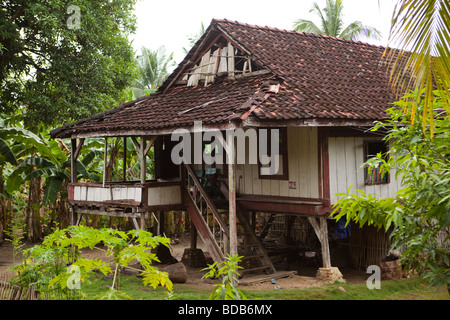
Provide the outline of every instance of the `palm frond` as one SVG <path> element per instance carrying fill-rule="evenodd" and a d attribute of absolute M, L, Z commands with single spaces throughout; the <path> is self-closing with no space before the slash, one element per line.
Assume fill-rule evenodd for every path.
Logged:
<path fill-rule="evenodd" d="M 360 21 L 356 21 L 348 25 L 343 31 L 343 14 L 344 8 L 342 0 L 327 0 L 325 8 L 321 9 L 317 3 L 314 3 L 313 7 L 309 12 L 316 14 L 320 20 L 321 26 L 320 28 L 313 22 L 309 20 L 300 19 L 294 22 L 294 30 L 308 32 L 318 34 L 323 34 L 335 37 L 354 40 L 361 36 L 375 39 L 379 39 L 381 36 L 380 32 L 375 28 L 363 25 Z"/>
<path fill-rule="evenodd" d="M 159 87 L 167 77 L 169 73 L 168 69 L 173 63 L 173 53 L 169 54 L 166 54 L 164 46 L 163 46 L 156 50 L 151 50 L 145 47 L 141 48 L 141 54 L 136 58 L 137 62 L 138 70 L 140 74 L 140 78 L 136 82 L 141 89 L 155 89 Z"/>
<path fill-rule="evenodd" d="M 446 0 L 402 0 L 397 3 L 393 15 L 389 43 L 401 49 L 400 53 L 396 55 L 391 55 L 391 83 L 399 95 L 404 95 L 409 89 L 414 89 L 418 92 L 425 89 L 424 114 L 424 131 L 428 120 L 432 125 L 434 115 L 432 111 L 432 90 L 438 89 L 443 100 L 447 115 L 450 110 L 449 106 L 450 96 L 449 90 L 450 80 L 450 63 L 448 58 L 450 54 L 450 3 Z M 411 119 L 414 123 L 415 107 L 413 106 L 411 112 Z M 431 129 L 431 136 L 434 134 Z M 407 76 L 409 72 L 412 76 Z"/>
<path fill-rule="evenodd" d="M 363 23 L 359 21 L 354 21 L 345 28 L 338 36 L 339 38 L 351 40 L 357 40 L 363 37 L 374 39 L 378 40 L 381 39 L 381 35 L 380 31 L 375 28 L 363 25 Z"/>
<path fill-rule="evenodd" d="M 326 34 L 334 37 L 338 37 L 342 28 L 343 20 L 342 22 L 343 12 L 343 5 L 342 0 L 327 0 L 326 6 L 323 10 L 327 16 L 325 21 L 327 33 Z"/>
<path fill-rule="evenodd" d="M 300 32 L 312 33 L 317 34 L 322 34 L 323 32 L 320 28 L 315 25 L 312 21 L 300 19 L 294 22 L 294 30 Z"/>

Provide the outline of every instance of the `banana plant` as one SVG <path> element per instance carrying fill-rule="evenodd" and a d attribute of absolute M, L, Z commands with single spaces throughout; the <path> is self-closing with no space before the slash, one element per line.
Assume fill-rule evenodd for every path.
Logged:
<path fill-rule="evenodd" d="M 17 162 L 15 155 L 9 146 L 4 140 L 0 138 L 0 167 L 2 167 L 5 163 L 9 163 L 16 166 Z"/>
<path fill-rule="evenodd" d="M 37 177 L 41 176 L 45 179 L 43 200 L 41 204 L 50 204 L 55 202 L 64 183 L 70 181 L 71 173 L 71 167 L 69 155 L 63 151 L 60 144 L 54 140 L 50 140 L 46 142 L 38 136 L 25 129 L 17 127 L 0 129 L 0 138 L 13 140 L 15 146 L 18 151 L 15 156 L 19 155 L 23 160 L 8 177 L 5 189 L 9 194 L 18 190 L 23 183 Z M 86 167 L 89 161 L 92 161 L 93 157 L 89 152 L 82 161 L 77 160 L 76 164 L 79 177 L 96 181 L 101 179 L 96 173 L 89 173 Z"/>

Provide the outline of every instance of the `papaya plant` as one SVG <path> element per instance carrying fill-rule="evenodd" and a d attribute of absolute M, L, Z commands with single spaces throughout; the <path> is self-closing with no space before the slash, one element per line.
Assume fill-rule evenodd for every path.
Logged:
<path fill-rule="evenodd" d="M 159 261 L 157 256 L 149 250 L 161 244 L 167 246 L 171 239 L 158 236 L 154 236 L 149 232 L 142 230 L 133 230 L 126 232 L 113 229 L 95 229 L 84 226 L 73 226 L 65 229 L 57 229 L 51 234 L 46 237 L 41 245 L 37 245 L 24 251 L 25 258 L 22 264 L 14 268 L 18 275 L 14 282 L 26 288 L 32 284 L 42 295 L 57 299 L 79 299 L 83 298 L 82 289 L 82 284 L 86 283 L 97 274 L 106 275 L 112 274 L 113 280 L 112 285 L 103 293 L 97 296 L 96 299 L 127 299 L 131 298 L 125 293 L 120 291 L 120 269 L 125 268 L 134 269 L 130 265 L 131 261 L 136 260 L 141 264 L 143 270 L 137 270 L 141 273 L 143 285 L 149 285 L 155 288 L 160 285 L 172 292 L 172 284 L 167 273 L 160 271 L 151 264 Z M 83 257 L 81 251 L 85 248 L 100 250 L 104 252 L 105 259 L 88 259 Z"/>
<path fill-rule="evenodd" d="M 243 292 L 238 288 L 238 282 L 239 274 L 238 270 L 244 268 L 238 265 L 242 258 L 242 256 L 235 255 L 231 257 L 228 253 L 226 260 L 218 263 L 216 262 L 206 268 L 201 270 L 209 270 L 202 278 L 221 278 L 221 283 L 214 286 L 213 290 L 209 297 L 209 300 L 247 300 L 247 298 Z"/>

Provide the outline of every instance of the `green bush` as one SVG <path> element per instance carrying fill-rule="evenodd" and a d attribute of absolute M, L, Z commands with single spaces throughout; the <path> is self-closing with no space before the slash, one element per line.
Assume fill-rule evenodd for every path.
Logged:
<path fill-rule="evenodd" d="M 83 299 L 81 284 L 87 282 L 91 276 L 97 273 L 105 275 L 113 274 L 113 283 L 109 289 L 95 298 L 100 299 L 125 299 L 130 297 L 119 290 L 121 268 L 133 268 L 129 265 L 132 260 L 137 260 L 143 268 L 141 272 L 143 284 L 150 285 L 155 289 L 159 284 L 172 292 L 172 284 L 167 273 L 161 272 L 150 264 L 155 261 L 159 262 L 156 255 L 150 252 L 149 248 L 156 248 L 159 244 L 166 245 L 171 241 L 164 237 L 154 236 L 150 233 L 142 230 L 125 232 L 112 229 L 95 229 L 84 226 L 73 226 L 66 229 L 58 229 L 44 239 L 43 243 L 24 251 L 25 260 L 21 264 L 14 268 L 18 277 L 13 281 L 25 288 L 32 285 L 43 295 L 53 299 Z M 108 260 L 82 258 L 80 251 L 84 248 L 103 250 Z M 101 244 L 105 249 L 99 248 Z"/>

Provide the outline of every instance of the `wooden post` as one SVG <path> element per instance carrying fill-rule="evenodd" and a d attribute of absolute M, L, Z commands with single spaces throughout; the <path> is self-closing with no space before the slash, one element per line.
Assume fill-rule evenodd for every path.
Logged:
<path fill-rule="evenodd" d="M 320 226 L 317 222 L 315 217 L 308 217 L 309 222 L 310 222 L 321 244 L 322 259 L 323 263 L 323 268 L 331 268 L 331 264 L 329 247 L 328 238 L 328 229 L 326 220 L 326 216 L 320 216 L 319 218 Z"/>
<path fill-rule="evenodd" d="M 228 43 L 227 53 L 228 55 L 228 75 L 229 77 L 233 77 L 235 73 L 235 68 L 234 53 L 234 49 L 233 45 L 229 42 Z"/>
<path fill-rule="evenodd" d="M 107 161 L 108 143 L 108 139 L 109 138 L 105 137 L 104 148 L 104 156 L 103 173 L 103 189 L 106 185 L 106 175 Z"/>
<path fill-rule="evenodd" d="M 151 136 L 147 144 L 146 138 L 143 135 L 141 138 L 141 142 L 139 143 L 134 136 L 133 138 L 132 136 L 132 140 L 135 145 L 139 150 L 141 173 L 140 180 L 143 185 L 146 181 L 146 156 L 151 147 L 155 141 L 157 137 L 158 136 Z"/>
<path fill-rule="evenodd" d="M 198 233 L 196 228 L 194 224 L 191 219 L 190 230 L 190 249 L 197 249 L 197 237 Z"/>
<path fill-rule="evenodd" d="M 146 219 L 147 213 L 145 212 L 141 212 L 140 215 L 140 229 L 145 230 L 146 230 Z"/>
<path fill-rule="evenodd" d="M 125 181 L 127 180 L 126 173 L 127 168 L 126 164 L 127 160 L 127 137 L 124 137 L 123 140 L 124 147 L 123 158 L 123 181 Z"/>
<path fill-rule="evenodd" d="M 139 146 L 140 164 L 140 171 L 141 175 L 140 176 L 141 184 L 144 184 L 146 180 L 146 155 L 145 153 L 146 141 L 144 137 L 141 137 L 141 141 Z"/>
<path fill-rule="evenodd" d="M 71 182 L 76 184 L 77 180 L 77 162 L 76 162 L 81 150 L 81 148 L 84 142 L 84 138 L 80 140 L 78 144 L 76 138 L 72 138 L 71 141 Z M 76 215 L 77 215 L 75 211 L 73 206 L 71 206 L 69 211 L 70 213 L 70 222 L 73 226 L 75 224 L 77 219 Z"/>
<path fill-rule="evenodd" d="M 229 158 L 228 169 L 229 191 L 229 220 L 230 242 L 230 255 L 233 256 L 238 253 L 237 248 L 237 234 L 236 201 L 236 187 L 235 164 L 235 159 L 234 140 L 230 141 L 231 145 L 228 146 L 229 151 L 228 160 Z"/>
<path fill-rule="evenodd" d="M 157 222 L 157 226 L 156 231 L 157 235 L 162 236 L 163 236 L 164 232 L 164 211 L 158 211 L 156 215 L 155 215 Z"/>
<path fill-rule="evenodd" d="M 71 181 L 72 183 L 76 183 L 77 181 L 77 174 L 76 159 L 77 141 L 76 139 L 71 139 L 71 151 L 72 149 L 71 156 Z"/>

